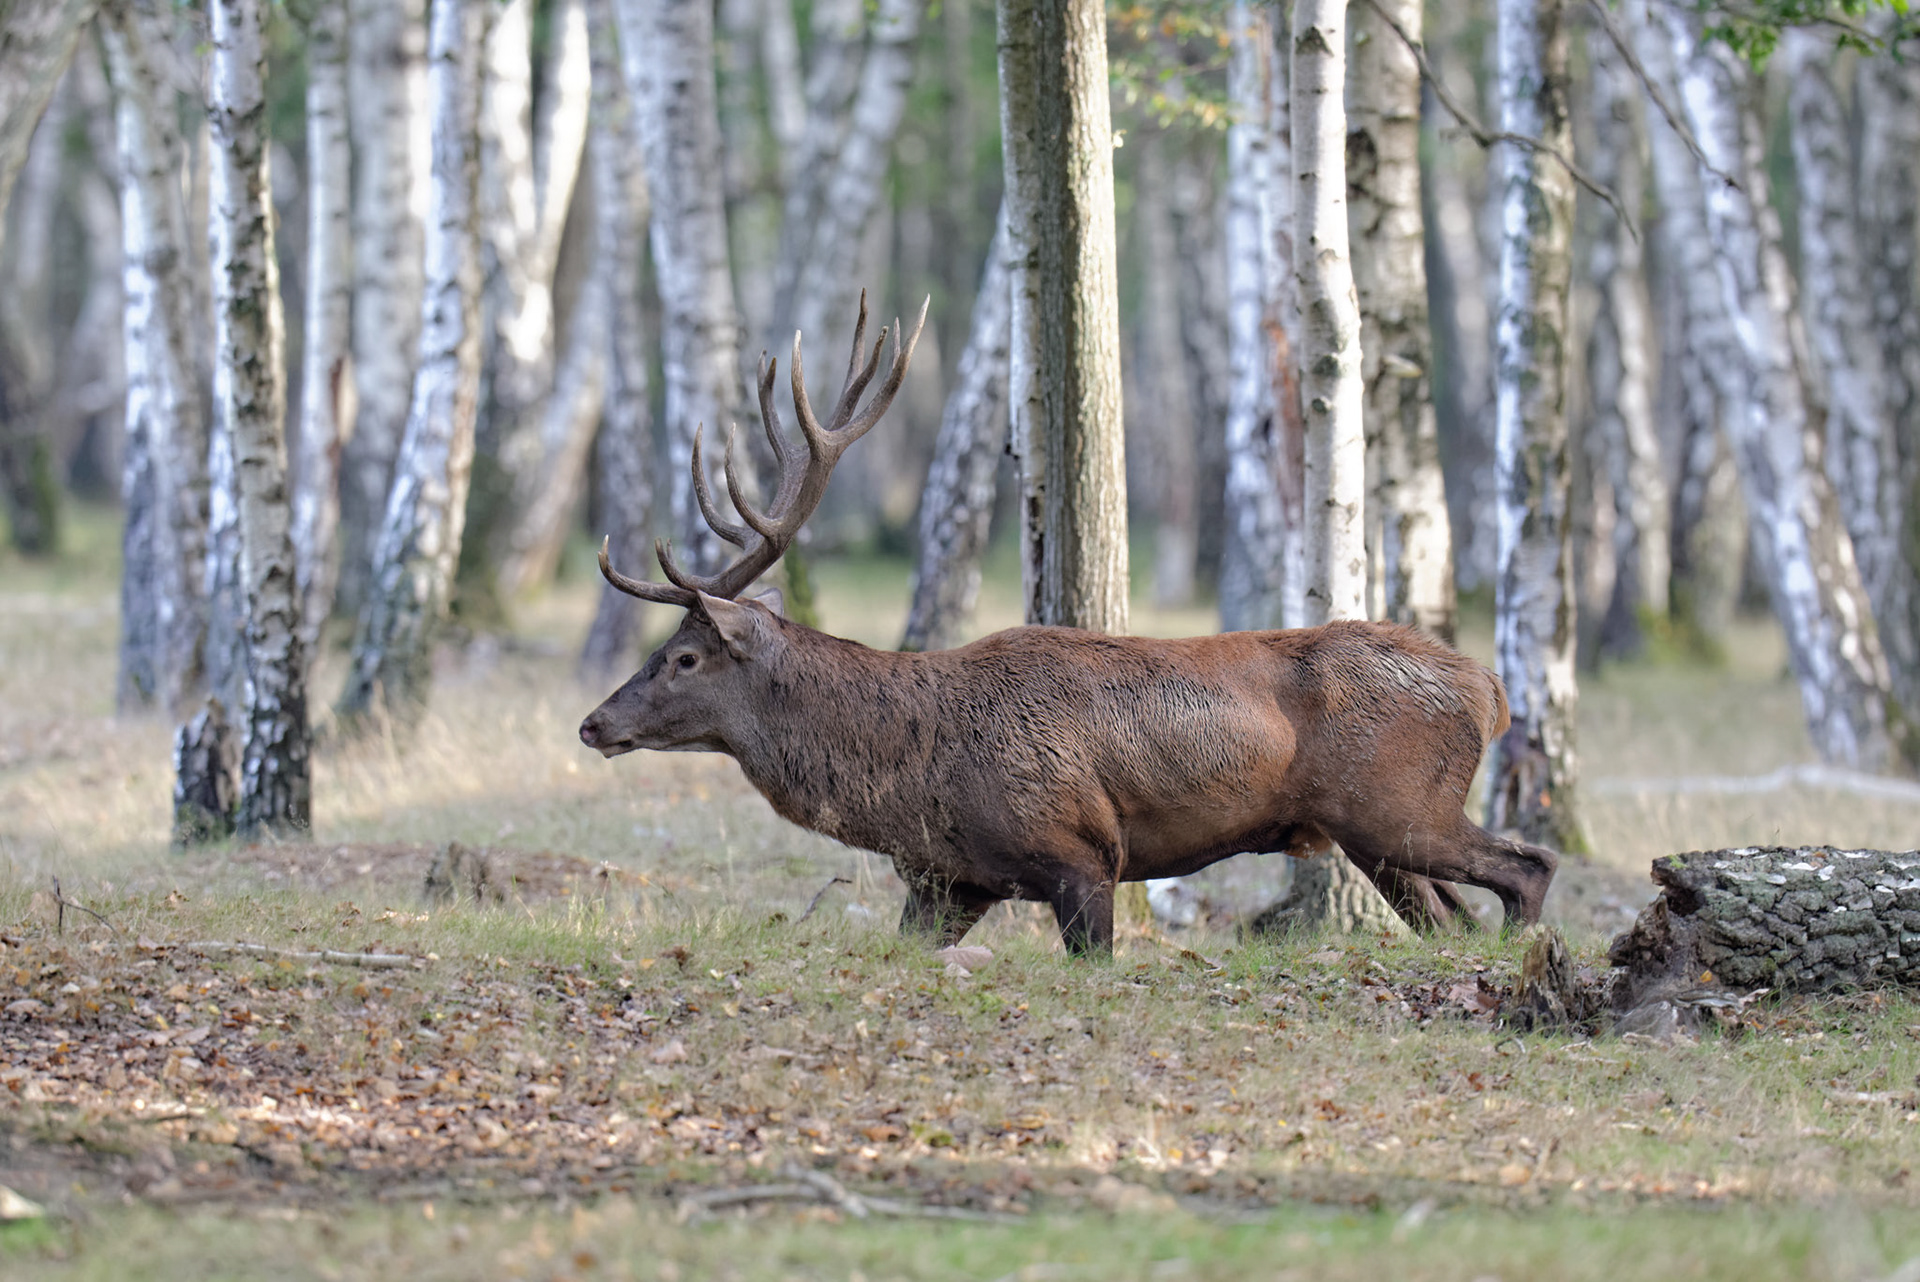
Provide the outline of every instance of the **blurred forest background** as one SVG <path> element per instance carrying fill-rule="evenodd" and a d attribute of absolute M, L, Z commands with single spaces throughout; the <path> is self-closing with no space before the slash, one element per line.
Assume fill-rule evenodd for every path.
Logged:
<path fill-rule="evenodd" d="M 785 362 L 801 329 L 822 386 L 865 294 L 881 319 L 931 306 L 910 375 L 888 421 L 853 452 L 780 579 L 795 617 L 817 620 L 814 566 L 846 556 L 907 558 L 916 568 L 905 628 L 879 642 L 931 649 L 975 635 L 982 566 L 1032 523 L 1019 468 L 1019 390 L 1055 376 L 1016 340 L 1019 194 L 1009 189 L 1002 127 L 1029 128 L 1001 83 L 1012 0 L 527 0 L 11 1 L 0 6 L 0 469 L 8 538 L 19 557 L 52 558 L 107 507 L 122 530 L 117 709 L 174 724 L 179 821 L 270 832 L 307 826 L 307 726 L 345 736 L 411 722 L 425 701 L 435 640 L 508 634 L 557 584 L 585 579 L 602 535 L 629 573 L 649 572 L 655 535 L 714 559 L 688 468 L 698 423 L 715 472 L 725 429 L 740 425 L 742 487 L 770 474 L 753 397 L 762 349 Z M 1839 768 L 1900 772 L 1920 761 L 1920 78 L 1903 11 L 1844 0 L 1774 3 L 1359 0 L 1346 10 L 1339 105 L 1365 411 L 1363 612 L 1455 636 L 1460 602 L 1490 613 L 1517 720 L 1492 792 L 1496 823 L 1580 849 L 1571 731 L 1576 668 L 1656 654 L 1722 659 L 1741 609 L 1774 613 L 1815 753 Z M 1314 618 L 1308 569 L 1315 312 L 1297 295 L 1299 15 L 1287 4 L 1115 0 L 1106 10 L 1121 431 L 1132 589 L 1156 626 L 1293 627 Z M 589 676 L 622 678 L 641 657 L 639 605 L 607 588 L 572 651 Z M 1026 617 L 1063 621 L 1029 593 Z"/>

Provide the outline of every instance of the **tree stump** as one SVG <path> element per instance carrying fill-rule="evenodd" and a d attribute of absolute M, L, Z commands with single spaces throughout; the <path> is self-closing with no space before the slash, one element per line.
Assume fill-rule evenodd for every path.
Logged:
<path fill-rule="evenodd" d="M 1291 889 L 1281 901 L 1256 916 L 1246 927 L 1249 935 L 1282 936 L 1298 932 L 1405 934 L 1407 926 L 1368 879 L 1336 848 L 1301 861 L 1295 868 Z"/>
<path fill-rule="evenodd" d="M 173 843 L 178 848 L 222 839 L 233 834 L 238 800 L 238 747 L 220 699 L 210 696 L 201 711 L 176 731 L 173 744 L 174 790 Z"/>
<path fill-rule="evenodd" d="M 1672 855 L 1653 862 L 1652 874 L 1662 893 L 1611 946 L 1608 959 L 1616 966 L 1611 1001 L 1617 1011 L 1630 1011 L 1666 993 L 1693 991 L 1706 984 L 1724 993 L 1763 988 L 1778 992 L 1818 992 L 1920 982 L 1920 853 L 1804 848 L 1747 848 Z"/>

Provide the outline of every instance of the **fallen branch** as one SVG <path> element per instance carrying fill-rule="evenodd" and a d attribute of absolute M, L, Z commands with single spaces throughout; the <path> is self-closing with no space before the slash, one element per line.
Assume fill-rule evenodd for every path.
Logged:
<path fill-rule="evenodd" d="M 107 927 L 116 938 L 120 938 L 121 934 L 106 917 L 94 910 L 64 897 L 58 876 L 54 876 L 52 880 L 53 888 L 53 896 L 57 906 L 56 915 L 56 934 L 64 934 L 64 911 L 69 907 L 88 914 Z"/>
<path fill-rule="evenodd" d="M 859 1220 L 875 1215 L 903 1218 L 930 1218 L 985 1222 L 1010 1222 L 1014 1217 L 960 1207 L 934 1206 L 855 1194 L 829 1174 L 789 1164 L 781 1170 L 788 1182 L 706 1190 L 681 1196 L 677 1216 L 683 1222 L 723 1207 L 775 1201 L 802 1201 L 832 1206 Z"/>
<path fill-rule="evenodd" d="M 330 950 L 307 951 L 277 948 L 246 942 L 194 941 L 170 946 L 208 953 L 230 953 L 370 968 L 402 968 L 425 963 L 426 959 L 403 954 L 359 953 Z"/>
<path fill-rule="evenodd" d="M 1637 244 L 1640 240 L 1639 228 L 1612 189 L 1591 176 L 1569 156 L 1543 140 L 1514 132 L 1489 130 L 1457 101 L 1430 65 L 1422 42 L 1416 39 L 1376 0 L 1366 1 L 1395 33 L 1413 56 L 1423 77 L 1433 89 L 1436 98 L 1463 129 L 1484 149 L 1499 143 L 1508 143 L 1552 158 L 1579 184 L 1610 207 Z"/>

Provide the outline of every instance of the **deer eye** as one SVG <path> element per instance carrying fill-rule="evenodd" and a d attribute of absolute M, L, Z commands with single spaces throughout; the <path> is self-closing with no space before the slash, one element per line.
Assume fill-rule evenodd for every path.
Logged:
<path fill-rule="evenodd" d="M 693 669 L 697 665 L 698 659 L 692 652 L 684 652 L 677 658 L 677 667 L 684 671 Z"/>

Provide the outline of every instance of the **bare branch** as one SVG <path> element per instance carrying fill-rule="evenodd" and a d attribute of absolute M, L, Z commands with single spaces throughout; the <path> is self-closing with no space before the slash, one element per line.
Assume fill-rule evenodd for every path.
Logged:
<path fill-rule="evenodd" d="M 53 888 L 53 896 L 57 905 L 56 916 L 56 931 L 60 934 L 64 934 L 64 913 L 66 908 L 70 907 L 87 914 L 106 926 L 116 938 L 122 937 L 120 933 L 106 917 L 92 909 L 64 897 L 59 879 L 56 875 L 52 878 Z"/>
<path fill-rule="evenodd" d="M 1739 190 L 1741 185 L 1732 175 L 1714 165 L 1706 155 L 1693 131 L 1680 117 L 1639 59 L 1630 41 L 1614 20 L 1604 0 L 1589 0 L 1589 5 L 1598 18 L 1604 30 L 1646 92 L 1649 98 L 1701 167 L 1731 188 Z"/>
<path fill-rule="evenodd" d="M 424 963 L 428 959 L 399 954 L 345 952 L 333 950 L 308 951 L 276 948 L 246 942 L 194 941 L 173 946 L 204 953 L 231 953 L 299 961 L 318 962 L 375 969 L 402 968 Z"/>
<path fill-rule="evenodd" d="M 1610 207 L 1637 243 L 1641 239 L 1637 225 L 1612 189 L 1596 180 L 1562 151 L 1536 138 L 1506 131 L 1489 130 L 1458 102 L 1432 68 L 1422 42 L 1413 38 L 1397 20 L 1376 0 L 1366 1 L 1394 32 L 1414 57 L 1423 77 L 1434 90 L 1436 98 L 1463 129 L 1484 149 L 1499 143 L 1510 144 L 1552 158 L 1579 184 Z"/>

